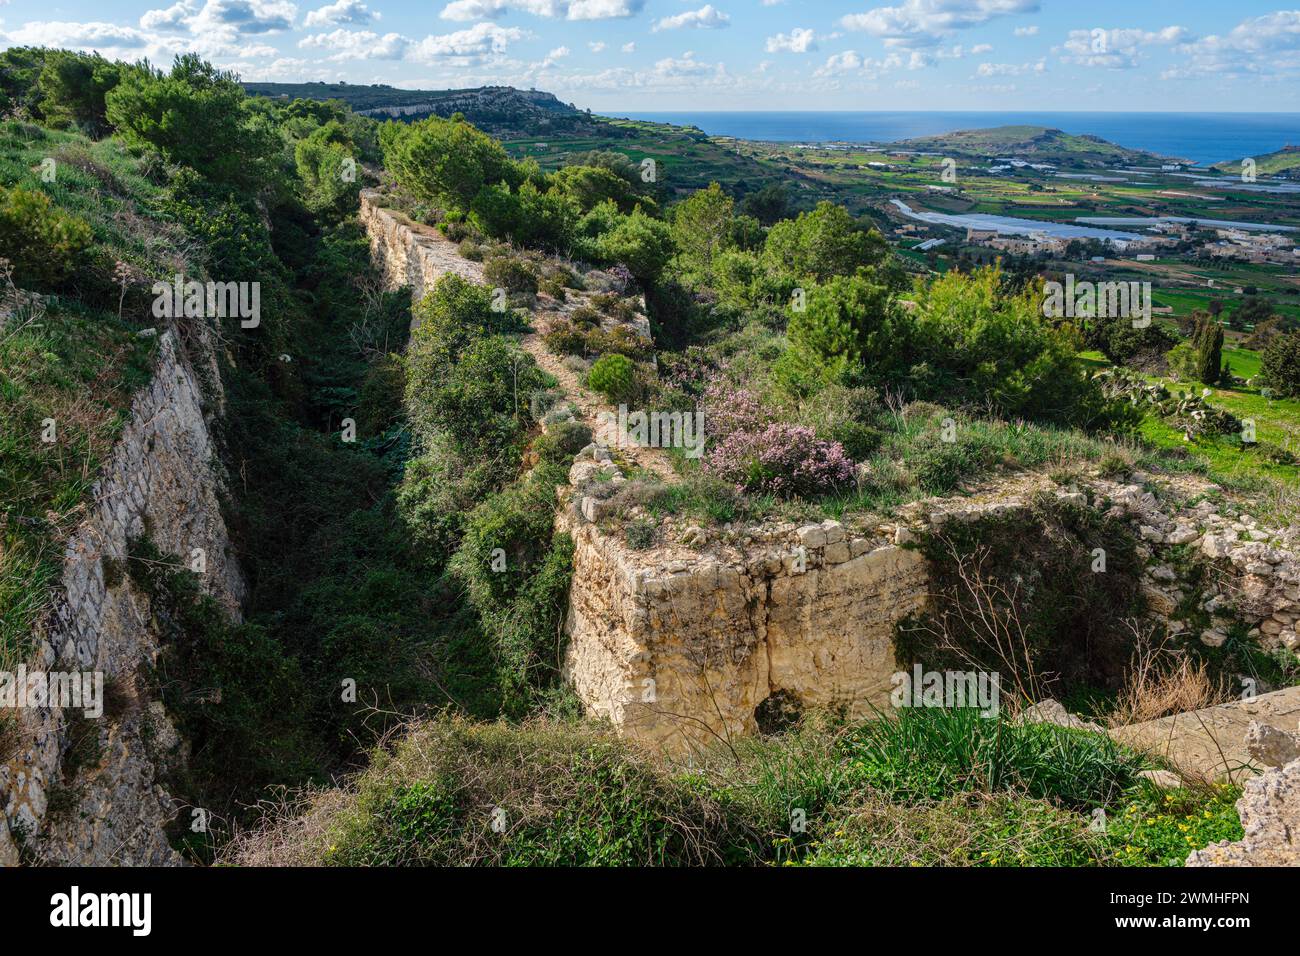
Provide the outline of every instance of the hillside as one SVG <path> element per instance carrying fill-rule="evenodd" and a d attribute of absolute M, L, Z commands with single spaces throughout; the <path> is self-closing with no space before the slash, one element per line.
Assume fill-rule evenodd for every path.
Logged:
<path fill-rule="evenodd" d="M 339 83 L 244 83 L 245 90 L 252 95 L 290 101 L 296 99 L 341 101 L 357 113 L 381 120 L 398 118 L 413 121 L 433 115 L 448 117 L 459 111 L 471 123 L 497 136 L 579 135 L 592 132 L 599 127 L 607 135 L 612 135 L 604 124 L 570 104 L 563 103 L 551 93 L 503 86 L 441 90 L 407 90 L 379 84 L 367 86 Z"/>
<path fill-rule="evenodd" d="M 938 136 L 909 139 L 902 144 L 917 149 L 950 151 L 961 154 L 993 158 L 1010 156 L 1029 157 L 1061 165 L 1088 165 L 1149 164 L 1160 157 L 1148 152 L 1128 149 L 1092 135 L 1073 135 L 1058 129 L 1028 125 L 1011 125 L 986 129 L 964 130 Z"/>
<path fill-rule="evenodd" d="M 1300 177 L 1300 146 L 1289 144 L 1278 150 L 1259 156 L 1251 157 L 1255 160 L 1257 173 L 1262 174 L 1287 176 L 1292 178 Z M 1216 164 L 1212 168 L 1216 170 L 1231 173 L 1240 173 L 1244 159 L 1236 159 Z"/>

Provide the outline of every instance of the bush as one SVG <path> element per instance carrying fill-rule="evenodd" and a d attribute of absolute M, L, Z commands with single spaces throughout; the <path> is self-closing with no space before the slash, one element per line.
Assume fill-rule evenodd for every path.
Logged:
<path fill-rule="evenodd" d="M 533 449 L 541 460 L 549 463 L 567 465 L 575 455 L 592 442 L 593 434 L 589 426 L 577 421 L 562 421 L 553 425 L 533 443 Z"/>
<path fill-rule="evenodd" d="M 932 707 L 900 707 L 896 717 L 869 721 L 843 741 L 842 752 L 870 787 L 907 803 L 941 799 L 967 789 L 989 793 L 1007 790 L 1050 800 L 1063 807 L 1085 812 L 1109 804 L 1135 785 L 1145 761 L 1104 735 L 1043 723 L 1014 723 L 1005 715 L 984 718 L 976 708 Z"/>
<path fill-rule="evenodd" d="M 484 278 L 491 286 L 504 289 L 510 293 L 525 293 L 534 296 L 538 290 L 538 277 L 531 265 L 516 257 L 507 255 L 493 257 L 486 262 L 484 269 Z"/>
<path fill-rule="evenodd" d="M 498 141 L 478 130 L 459 116 L 447 119 L 434 116 L 412 124 L 397 124 L 397 128 L 386 127 L 381 136 L 385 167 L 418 198 L 437 204 L 448 210 L 467 212 L 484 187 L 519 181 L 519 173 Z"/>
<path fill-rule="evenodd" d="M 636 395 L 638 388 L 638 378 L 635 363 L 625 356 L 618 354 L 608 354 L 600 357 L 593 365 L 587 377 L 586 385 L 602 394 L 609 402 L 616 403 L 631 401 Z"/>
<path fill-rule="evenodd" d="M 782 378 L 791 391 L 805 391 L 810 381 L 842 382 L 862 379 L 869 369 L 878 374 L 885 373 L 907 353 L 910 328 L 905 316 L 888 289 L 860 277 L 836 277 L 808 291 L 805 308 L 792 314 L 788 328 L 791 350 L 783 362 Z"/>
<path fill-rule="evenodd" d="M 92 239 L 92 230 L 86 222 L 55 207 L 44 193 L 15 187 L 7 191 L 0 189 L 0 258 L 8 259 L 13 267 L 16 284 L 44 288 L 56 285 L 72 273 Z"/>
<path fill-rule="evenodd" d="M 655 281 L 673 255 L 674 247 L 669 226 L 646 215 L 638 207 L 630 216 L 620 217 L 612 228 L 600 235 L 594 242 L 594 250 L 601 263 L 625 265 L 636 279 L 648 284 Z"/>
<path fill-rule="evenodd" d="M 257 194 L 277 179 L 274 160 L 279 148 L 278 136 L 267 120 L 248 110 L 245 93 L 235 74 L 217 69 L 194 54 L 177 55 L 170 73 L 144 68 L 133 69 L 124 75 L 120 83 L 106 94 L 107 120 L 127 142 L 138 148 L 155 150 L 169 162 L 188 166 L 214 182 L 244 187 Z"/>
<path fill-rule="evenodd" d="M 755 432 L 737 431 L 712 444 L 706 466 L 712 473 L 749 491 L 770 493 L 785 497 L 812 498 L 842 490 L 852 485 L 855 478 L 855 466 L 839 443 L 818 439 L 812 429 L 784 422 L 774 422 Z"/>
<path fill-rule="evenodd" d="M 1156 323 L 1140 328 L 1134 328 L 1132 318 L 1101 318 L 1094 321 L 1086 334 L 1085 344 L 1102 352 L 1108 360 L 1115 364 L 1129 365 L 1144 369 L 1153 369 L 1163 355 L 1178 342 L 1173 331 L 1166 326 Z"/>
<path fill-rule="evenodd" d="M 878 265 L 888 255 L 888 246 L 878 231 L 861 229 L 845 209 L 828 201 L 821 201 L 814 210 L 800 214 L 796 219 L 777 222 L 768 233 L 763 252 L 764 263 L 776 274 L 791 274 L 802 280 L 824 282 L 836 276 L 852 276 L 858 269 Z"/>
<path fill-rule="evenodd" d="M 611 732 L 593 727 L 537 721 L 522 725 L 476 724 L 454 716 L 413 725 L 391 754 L 354 779 L 347 800 L 333 800 L 311 813 L 309 826 L 282 835 L 268 855 L 270 833 L 244 838 L 240 862 L 251 864 L 272 862 L 348 866 L 658 866 L 738 863 L 749 859 L 757 841 L 752 831 L 700 787 L 657 768 Z M 493 809 L 503 812 L 504 831 L 493 832 Z"/>
<path fill-rule="evenodd" d="M 308 206 L 314 209 L 340 211 L 353 206 L 361 185 L 356 174 L 357 148 L 344 126 L 334 120 L 319 127 L 295 146 L 295 163 Z M 346 175 L 352 162 L 350 177 Z"/>
<path fill-rule="evenodd" d="M 1260 379 L 1278 395 L 1284 397 L 1300 396 L 1300 331 L 1274 336 L 1262 354 Z"/>
<path fill-rule="evenodd" d="M 553 384 L 551 378 L 537 366 L 534 359 L 501 336 L 492 336 L 474 341 L 461 352 L 458 361 L 438 377 L 408 373 L 407 402 L 418 428 L 426 432 L 431 429 L 448 434 L 462 454 L 485 459 L 503 454 L 516 455 L 518 443 L 531 423 L 529 396 Z"/>
<path fill-rule="evenodd" d="M 932 562 L 931 606 L 915 618 L 901 622 L 896 628 L 895 653 L 900 664 L 922 663 L 926 669 L 982 670 L 1001 673 L 1003 698 L 1062 698 L 1082 689 L 1119 689 L 1126 680 L 1134 642 L 1130 621 L 1140 619 L 1144 610 L 1142 561 L 1133 534 L 1123 522 L 1085 507 L 1036 498 L 1024 512 L 978 517 L 970 521 L 948 522 L 922 540 L 920 550 Z M 1104 549 L 1105 574 L 1093 570 L 1096 548 Z"/>

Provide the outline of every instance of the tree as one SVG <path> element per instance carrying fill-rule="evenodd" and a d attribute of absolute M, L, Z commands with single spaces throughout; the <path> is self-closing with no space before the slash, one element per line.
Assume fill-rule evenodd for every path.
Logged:
<path fill-rule="evenodd" d="M 800 214 L 796 219 L 778 222 L 770 229 L 764 248 L 764 259 L 773 271 L 792 273 L 798 277 L 820 282 L 835 276 L 851 275 L 861 268 L 874 266 L 884 261 L 889 248 L 879 232 L 862 230 L 845 209 L 828 201 L 822 201 L 814 210 Z"/>
<path fill-rule="evenodd" d="M 1277 395 L 1285 397 L 1300 397 L 1300 331 L 1275 336 L 1265 349 L 1262 356 L 1260 377 L 1266 386 L 1272 389 Z"/>
<path fill-rule="evenodd" d="M 624 264 L 640 282 L 651 284 L 656 280 L 674 253 L 674 246 L 669 227 L 664 223 L 647 215 L 638 207 L 630 216 L 621 217 L 612 229 L 595 238 L 594 249 L 604 264 Z"/>
<path fill-rule="evenodd" d="M 339 209 L 352 204 L 360 187 L 357 175 L 356 147 L 348 133 L 339 122 L 331 120 L 297 143 L 295 150 L 295 164 L 309 206 L 318 209 Z"/>
<path fill-rule="evenodd" d="M 1221 380 L 1223 364 L 1222 351 L 1224 340 L 1223 327 L 1209 315 L 1199 312 L 1196 316 L 1196 324 L 1192 339 L 1192 343 L 1196 353 L 1195 372 L 1196 380 L 1208 385 L 1216 384 Z"/>
<path fill-rule="evenodd" d="M 220 184 L 259 190 L 274 180 L 273 159 L 279 148 L 278 136 L 267 118 L 257 116 L 247 109 L 244 90 L 233 73 L 218 70 L 195 54 L 178 55 L 169 74 L 145 67 L 129 71 L 105 97 L 108 121 L 131 147 L 158 151 L 167 161 L 187 166 Z"/>
<path fill-rule="evenodd" d="M 52 50 L 47 53 L 39 78 L 42 110 L 49 125 L 59 128 L 74 126 L 82 128 L 96 138 L 108 131 L 106 95 L 119 84 L 126 67 L 106 60 L 97 54 L 88 55 L 62 50 Z"/>
<path fill-rule="evenodd" d="M 672 235 L 680 256 L 688 268 L 698 270 L 707 282 L 712 280 L 715 257 L 729 247 L 734 216 L 734 204 L 732 198 L 723 191 L 717 182 L 713 182 L 707 189 L 699 190 L 673 208 Z"/>
<path fill-rule="evenodd" d="M 474 200 L 485 186 L 506 182 L 513 187 L 523 179 L 499 143 L 457 115 L 449 120 L 434 116 L 409 126 L 400 132 L 380 133 L 386 167 L 419 198 L 435 203 L 450 211 L 468 212 Z"/>
<path fill-rule="evenodd" d="M 771 183 L 746 196 L 741 205 L 741 212 L 755 218 L 765 226 L 770 226 L 790 215 L 789 195 L 785 185 L 778 183 Z"/>
<path fill-rule="evenodd" d="M 792 353 L 783 363 L 783 379 L 796 393 L 805 391 L 810 380 L 845 383 L 861 379 L 869 369 L 879 374 L 905 354 L 908 334 L 905 317 L 889 290 L 861 276 L 838 276 L 808 290 L 805 308 L 793 313 L 787 331 Z"/>
<path fill-rule="evenodd" d="M 613 201 L 621 213 L 629 213 L 635 206 L 639 198 L 627 181 L 609 169 L 597 166 L 571 166 L 563 167 L 551 176 L 552 188 L 560 194 L 570 198 L 576 203 L 580 215 L 585 214 L 602 202 Z"/>

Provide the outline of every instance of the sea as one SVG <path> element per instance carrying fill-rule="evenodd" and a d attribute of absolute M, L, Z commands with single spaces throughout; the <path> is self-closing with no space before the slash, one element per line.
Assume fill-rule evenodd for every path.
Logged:
<path fill-rule="evenodd" d="M 1119 145 L 1204 165 L 1272 152 L 1289 144 L 1300 145 L 1300 113 L 1088 112 L 798 111 L 701 112 L 659 112 L 626 114 L 629 118 L 696 126 L 707 133 L 757 141 L 822 143 L 826 142 L 885 143 L 964 130 L 1010 125 L 1032 125 L 1058 128 L 1073 134 L 1092 134 Z"/>

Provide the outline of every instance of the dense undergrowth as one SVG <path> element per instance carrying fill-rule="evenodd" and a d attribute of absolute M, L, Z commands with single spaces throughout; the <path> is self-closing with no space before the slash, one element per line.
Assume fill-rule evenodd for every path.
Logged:
<path fill-rule="evenodd" d="M 591 725 L 540 720 L 517 725 L 474 723 L 455 716 L 420 722 L 377 752 L 370 767 L 341 789 L 318 792 L 274 811 L 260 830 L 240 835 L 225 860 L 244 865 L 854 865 L 1063 866 L 1180 864 L 1189 849 L 1213 840 L 1240 838 L 1232 788 L 1208 787 L 1161 792 L 1137 776 L 1145 761 L 1101 735 L 1043 724 L 1024 725 L 963 710 L 919 709 L 855 725 L 811 720 L 783 735 L 736 742 L 734 754 L 706 759 L 691 771 L 673 770 Z"/>

